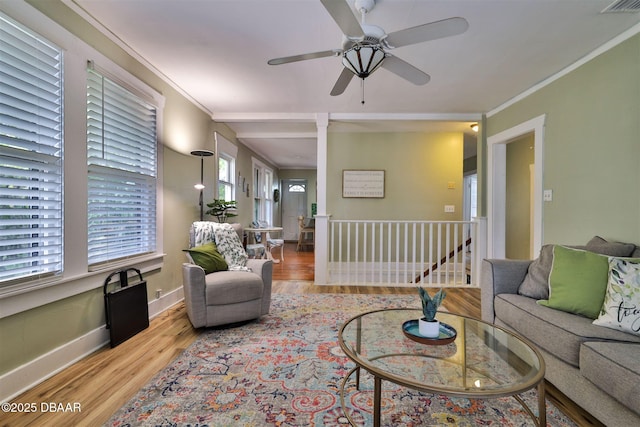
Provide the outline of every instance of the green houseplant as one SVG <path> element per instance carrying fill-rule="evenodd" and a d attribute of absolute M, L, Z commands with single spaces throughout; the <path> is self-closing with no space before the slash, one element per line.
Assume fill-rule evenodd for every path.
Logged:
<path fill-rule="evenodd" d="M 438 337 L 440 328 L 439 321 L 435 319 L 438 307 L 440 306 L 446 295 L 444 290 L 442 287 L 432 298 L 429 294 L 426 289 L 422 287 L 418 287 L 418 291 L 421 299 L 423 316 L 419 321 L 419 331 L 421 335 L 431 338 Z"/>
<path fill-rule="evenodd" d="M 216 199 L 212 202 L 206 204 L 210 209 L 206 211 L 207 214 L 217 217 L 218 222 L 223 223 L 228 219 L 238 215 L 234 212 L 237 208 L 236 200 L 226 201 L 222 199 Z"/>

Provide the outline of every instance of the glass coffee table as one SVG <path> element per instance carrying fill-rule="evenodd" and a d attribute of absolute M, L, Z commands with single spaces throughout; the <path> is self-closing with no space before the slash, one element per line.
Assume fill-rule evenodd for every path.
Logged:
<path fill-rule="evenodd" d="M 382 380 L 425 392 L 451 396 L 479 399 L 513 396 L 522 406 L 538 426 L 546 426 L 546 414 L 544 380 L 545 366 L 541 354 L 526 340 L 507 330 L 476 319 L 438 311 L 437 319 L 453 327 L 457 333 L 454 341 L 445 345 L 424 344 L 411 339 L 403 330 L 403 323 L 421 317 L 423 313 L 418 309 L 388 309 L 372 311 L 358 315 L 345 322 L 339 333 L 339 342 L 343 351 L 356 365 L 343 379 L 340 389 L 341 404 L 350 424 L 355 425 L 345 406 L 345 386 L 355 372 L 356 389 L 359 388 L 361 367 L 374 377 L 373 418 L 375 427 L 380 426 Z M 529 408 L 519 394 L 537 386 L 538 402 L 538 416 Z"/>

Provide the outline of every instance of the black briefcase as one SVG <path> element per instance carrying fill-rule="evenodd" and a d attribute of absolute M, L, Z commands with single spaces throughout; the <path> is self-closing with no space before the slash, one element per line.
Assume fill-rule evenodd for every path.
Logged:
<path fill-rule="evenodd" d="M 132 337 L 149 326 L 149 322 L 146 281 L 143 280 L 141 273 L 138 269 L 132 268 L 121 270 L 111 273 L 105 281 L 103 289 L 105 301 L 106 319 L 106 326 L 110 333 L 111 348 L 112 348 Z M 128 285 L 128 271 L 135 271 L 139 278 L 139 282 L 132 285 Z M 117 275 L 119 276 L 120 287 L 110 292 L 108 290 L 111 279 Z"/>

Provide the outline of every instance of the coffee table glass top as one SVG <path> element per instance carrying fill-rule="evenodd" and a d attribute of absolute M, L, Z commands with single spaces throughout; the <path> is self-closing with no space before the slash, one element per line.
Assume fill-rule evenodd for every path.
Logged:
<path fill-rule="evenodd" d="M 521 338 L 503 329 L 478 320 L 442 312 L 438 312 L 437 319 L 455 328 L 457 332 L 456 340 L 446 345 L 432 345 L 415 342 L 404 335 L 402 328 L 404 322 L 421 317 L 421 310 L 411 309 L 391 309 L 364 313 L 353 318 L 343 325 L 339 337 L 341 347 L 356 364 L 377 376 L 395 383 L 422 390 L 445 393 L 454 396 L 479 397 L 497 397 L 517 394 L 536 386 L 544 377 L 544 362 L 540 354 Z"/>

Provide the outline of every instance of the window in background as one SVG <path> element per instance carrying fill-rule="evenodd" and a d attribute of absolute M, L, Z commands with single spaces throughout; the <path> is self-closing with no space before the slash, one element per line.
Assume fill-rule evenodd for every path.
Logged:
<path fill-rule="evenodd" d="M 261 162 L 253 158 L 253 183 L 254 205 L 254 221 L 265 222 L 269 225 L 272 225 L 273 219 L 273 201 L 271 191 L 273 184 L 273 171 Z"/>
<path fill-rule="evenodd" d="M 156 107 L 136 93 L 90 67 L 87 74 L 87 149 L 88 171 L 88 264 L 93 265 L 153 252 L 156 248 L 157 113 Z"/>
<path fill-rule="evenodd" d="M 298 193 L 302 193 L 306 192 L 306 188 L 305 184 L 290 184 L 288 188 L 290 193 L 291 192 Z"/>
<path fill-rule="evenodd" d="M 235 200 L 235 159 L 225 153 L 220 153 L 218 159 L 218 198 L 227 201 Z"/>
<path fill-rule="evenodd" d="M 48 277 L 62 273 L 63 267 L 63 103 L 62 50 L 37 34 L 0 15 L 0 72 L 2 76 L 0 84 L 0 284 L 4 285 Z"/>

